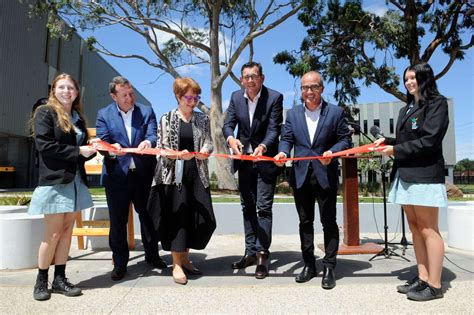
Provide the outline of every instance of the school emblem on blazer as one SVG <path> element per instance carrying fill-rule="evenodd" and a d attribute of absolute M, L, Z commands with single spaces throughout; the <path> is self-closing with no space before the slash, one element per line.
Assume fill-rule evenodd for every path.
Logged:
<path fill-rule="evenodd" d="M 414 117 L 410 119 L 411 123 L 411 129 L 414 130 L 418 129 L 418 117 Z"/>

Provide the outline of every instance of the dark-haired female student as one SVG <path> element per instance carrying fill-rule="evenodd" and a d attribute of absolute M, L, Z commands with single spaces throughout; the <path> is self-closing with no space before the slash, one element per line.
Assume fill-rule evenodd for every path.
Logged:
<path fill-rule="evenodd" d="M 407 93 L 407 105 L 400 110 L 396 130 L 396 139 L 388 138 L 375 141 L 377 145 L 384 143 L 388 146 L 381 153 L 394 156 L 394 165 L 391 176 L 392 183 L 388 201 L 402 205 L 412 234 L 418 273 L 413 279 L 404 284 L 397 287 L 398 292 L 407 294 L 408 299 L 419 301 L 425 301 L 443 297 L 441 280 L 444 252 L 444 243 L 439 231 L 438 225 L 439 207 L 447 207 L 447 196 L 445 186 L 445 163 L 442 152 L 442 142 L 449 124 L 447 99 L 438 92 L 432 68 L 426 63 L 421 63 L 408 67 L 404 72 L 404 80 Z"/>

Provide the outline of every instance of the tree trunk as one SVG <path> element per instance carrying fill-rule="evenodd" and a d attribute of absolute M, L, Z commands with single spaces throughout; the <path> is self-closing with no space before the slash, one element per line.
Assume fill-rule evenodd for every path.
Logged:
<path fill-rule="evenodd" d="M 211 89 L 211 104 L 210 109 L 211 132 L 215 153 L 229 153 L 222 131 L 224 116 L 222 110 L 222 87 L 220 84 L 219 86 Z M 232 159 L 216 158 L 216 167 L 215 172 L 218 179 L 218 188 L 224 189 L 237 190 L 237 184 L 232 172 Z"/>

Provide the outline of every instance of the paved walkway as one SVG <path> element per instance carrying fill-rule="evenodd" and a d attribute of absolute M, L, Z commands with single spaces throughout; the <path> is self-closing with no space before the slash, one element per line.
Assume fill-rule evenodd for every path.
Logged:
<path fill-rule="evenodd" d="M 262 281 L 253 278 L 254 266 L 236 272 L 229 267 L 231 263 L 239 258 L 243 249 L 243 236 L 235 234 L 214 235 L 206 250 L 191 252 L 192 261 L 205 273 L 200 277 L 192 277 L 186 286 L 177 285 L 172 281 L 170 268 L 160 271 L 143 262 L 144 256 L 140 248 L 132 253 L 127 276 L 120 282 L 110 281 L 111 253 L 106 251 L 77 250 L 77 245 L 73 244 L 67 274 L 71 281 L 83 288 L 83 295 L 75 298 L 54 294 L 49 301 L 37 302 L 32 299 L 32 288 L 36 275 L 36 270 L 0 271 L 0 314 L 51 313 L 113 314 L 134 313 L 190 313 L 235 314 L 278 313 L 367 314 L 402 314 L 407 313 L 472 314 L 474 310 L 474 281 L 472 271 L 474 267 L 474 252 L 447 248 L 443 274 L 443 284 L 446 298 L 423 303 L 410 301 L 403 295 L 396 292 L 395 286 L 414 276 L 414 255 L 412 246 L 407 247 L 406 256 L 411 262 L 393 256 L 388 259 L 382 256 L 369 262 L 370 255 L 339 256 L 336 272 L 337 286 L 332 290 L 323 290 L 320 285 L 322 251 L 317 251 L 319 276 L 304 284 L 297 284 L 293 279 L 301 269 L 298 235 L 275 235 L 273 239 L 270 269 L 270 276 Z M 361 237 L 366 240 L 378 238 L 378 234 L 366 234 Z M 167 252 L 162 252 L 162 257 L 170 263 L 171 257 Z M 318 234 L 315 240 L 322 243 L 322 235 Z M 455 265 L 471 270 L 470 274 Z M 53 270 L 49 270 L 51 279 Z"/>

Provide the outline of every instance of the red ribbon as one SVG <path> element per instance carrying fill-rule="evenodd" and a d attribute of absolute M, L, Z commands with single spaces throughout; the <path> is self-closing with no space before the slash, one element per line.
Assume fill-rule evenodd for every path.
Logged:
<path fill-rule="evenodd" d="M 211 154 L 205 154 L 203 155 L 225 158 L 252 161 L 256 162 L 261 161 L 276 162 L 283 163 L 288 161 L 309 160 L 320 159 L 335 158 L 339 157 L 344 158 L 354 157 L 351 155 L 381 151 L 386 147 L 383 144 L 376 147 L 373 143 L 337 152 L 324 157 L 320 156 L 301 157 L 285 158 L 277 160 L 272 157 L 264 156 L 240 155 L 222 154 L 215 153 Z M 97 139 L 90 145 L 100 151 L 105 151 L 115 153 L 122 152 L 127 153 L 144 154 L 166 156 L 176 156 L 182 154 L 184 151 L 179 151 L 167 149 L 152 148 L 148 148 L 140 150 L 137 148 L 124 148 L 118 149 L 114 146 L 104 141 Z M 185 154 L 197 155 L 200 152 L 189 152 Z"/>

